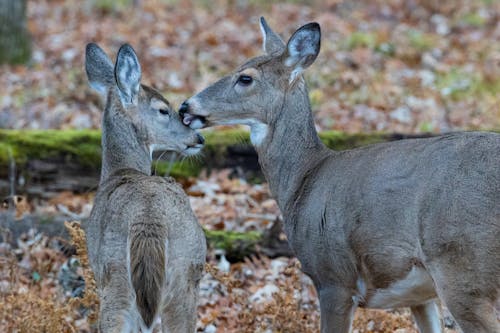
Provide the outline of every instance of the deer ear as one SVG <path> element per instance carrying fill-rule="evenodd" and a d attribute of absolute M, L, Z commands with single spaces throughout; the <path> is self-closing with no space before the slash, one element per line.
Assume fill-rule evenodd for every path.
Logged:
<path fill-rule="evenodd" d="M 283 41 L 278 34 L 275 33 L 269 26 L 263 16 L 260 19 L 260 26 L 263 38 L 263 50 L 268 54 L 282 54 L 285 49 L 285 45 Z"/>
<path fill-rule="evenodd" d="M 321 33 L 319 23 L 313 22 L 305 25 L 298 29 L 290 38 L 286 47 L 286 52 L 284 61 L 285 65 L 292 68 L 292 70 L 289 82 L 293 83 L 300 74 L 315 61 L 320 50 L 320 45 Z"/>
<path fill-rule="evenodd" d="M 116 83 L 121 93 L 122 101 L 125 104 L 136 103 L 140 85 L 141 75 L 141 68 L 137 57 L 132 47 L 127 44 L 125 44 L 120 47 L 118 53 L 114 72 Z"/>
<path fill-rule="evenodd" d="M 96 43 L 90 43 L 86 45 L 85 60 L 85 68 L 90 85 L 94 89 L 103 96 L 105 97 L 109 88 L 114 85 L 113 63 L 101 48 Z"/>

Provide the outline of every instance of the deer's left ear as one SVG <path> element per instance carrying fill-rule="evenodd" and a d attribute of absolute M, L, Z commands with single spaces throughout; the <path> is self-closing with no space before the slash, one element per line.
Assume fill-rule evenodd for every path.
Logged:
<path fill-rule="evenodd" d="M 123 44 L 119 49 L 115 66 L 115 71 L 114 69 L 116 83 L 120 91 L 120 96 L 124 104 L 137 103 L 137 97 L 139 92 L 141 76 L 141 68 L 135 52 L 131 46 L 127 44 Z"/>
<path fill-rule="evenodd" d="M 291 85 L 301 73 L 314 62 L 318 55 L 320 50 L 320 45 L 321 33 L 319 23 L 313 22 L 305 25 L 300 28 L 292 35 L 287 44 L 284 60 L 284 64 L 292 69 L 289 81 Z"/>
<path fill-rule="evenodd" d="M 263 16 L 260 19 L 260 26 L 262 34 L 263 40 L 263 48 L 266 53 L 270 55 L 275 54 L 282 54 L 285 49 L 285 45 L 283 41 L 269 26 Z"/>

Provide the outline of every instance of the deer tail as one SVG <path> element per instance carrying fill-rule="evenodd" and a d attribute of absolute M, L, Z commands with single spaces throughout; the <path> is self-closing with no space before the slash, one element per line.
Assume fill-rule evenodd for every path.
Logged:
<path fill-rule="evenodd" d="M 143 223 L 132 223 L 129 236 L 130 252 L 130 268 L 131 280 L 136 296 L 136 305 L 139 313 L 146 327 L 151 329 L 158 312 L 165 278 L 166 254 L 166 230 L 165 226 L 161 224 Z"/>

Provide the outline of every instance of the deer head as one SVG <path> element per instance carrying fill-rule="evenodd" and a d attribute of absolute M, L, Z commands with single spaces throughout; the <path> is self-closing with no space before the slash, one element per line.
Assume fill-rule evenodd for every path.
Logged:
<path fill-rule="evenodd" d="M 315 61 L 320 49 L 320 26 L 316 23 L 310 23 L 303 26 L 294 33 L 286 44 L 282 40 L 267 24 L 262 17 L 260 23 L 263 36 L 263 46 L 265 54 L 251 59 L 231 73 L 184 102 L 179 110 L 185 124 L 195 128 L 214 125 L 243 124 L 251 126 L 251 139 L 253 144 L 259 146 L 267 135 L 268 126 L 273 126 L 280 117 L 298 118 L 292 111 L 284 108 L 285 97 L 291 94 L 302 95 L 306 90 L 301 73 Z"/>

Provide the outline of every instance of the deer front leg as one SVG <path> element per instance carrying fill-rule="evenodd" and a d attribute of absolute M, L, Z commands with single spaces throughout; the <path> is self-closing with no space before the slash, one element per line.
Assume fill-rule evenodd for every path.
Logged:
<path fill-rule="evenodd" d="M 346 333 L 350 332 L 354 312 L 356 307 L 355 306 L 352 299 L 352 293 L 347 288 L 336 286 L 324 286 L 318 289 L 319 299 L 320 303 L 321 325 L 321 333 Z"/>
<path fill-rule="evenodd" d="M 419 329 L 420 333 L 443 333 L 443 327 L 441 319 L 440 311 L 435 301 L 431 301 L 421 305 L 411 307 L 411 310 L 414 317 L 417 325 Z"/>

